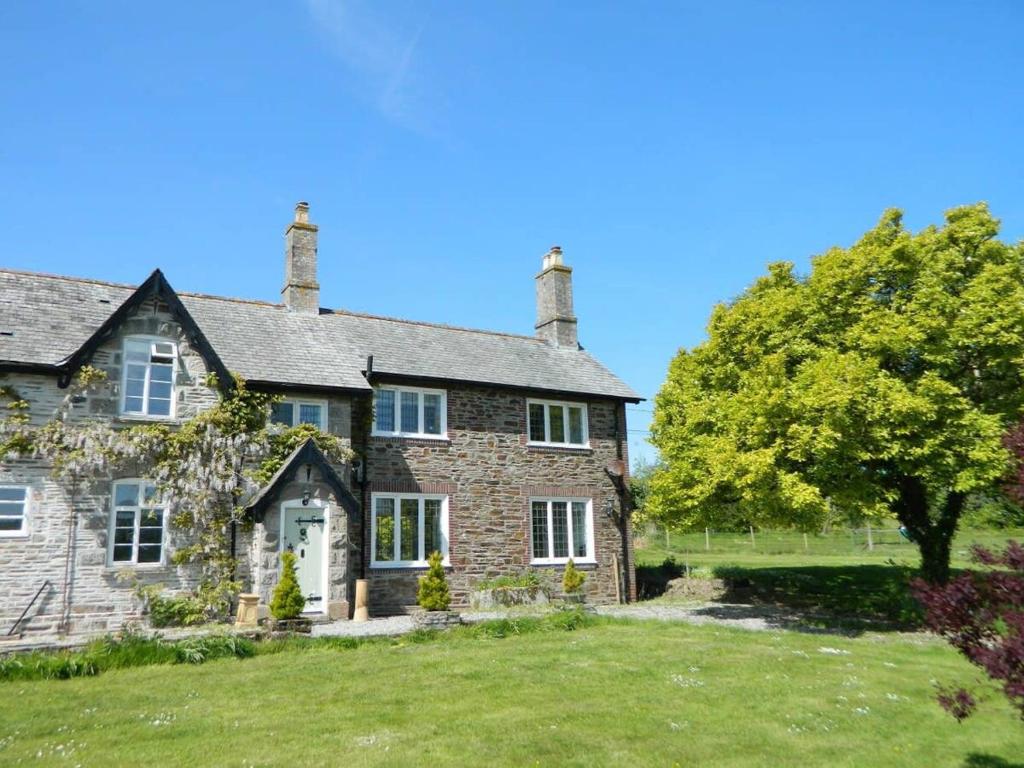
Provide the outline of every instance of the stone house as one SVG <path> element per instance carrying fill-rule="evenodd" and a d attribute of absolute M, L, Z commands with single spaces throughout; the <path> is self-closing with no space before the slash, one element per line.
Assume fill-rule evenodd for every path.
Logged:
<path fill-rule="evenodd" d="M 116 425 L 152 421 L 179 424 L 217 401 L 207 374 L 222 382 L 239 373 L 251 387 L 282 395 L 270 418 L 288 425 L 309 422 L 341 438 L 357 457 L 345 465 L 331 465 L 311 441 L 294 452 L 274 479 L 247 503 L 251 519 L 236 545 L 245 585 L 266 604 L 277 581 L 280 551 L 294 550 L 309 612 L 335 618 L 351 617 L 356 579 L 367 579 L 371 614 L 403 612 L 415 603 L 416 584 L 431 550 L 443 552 L 455 605 L 465 605 L 475 584 L 486 578 L 535 568 L 557 577 L 570 557 L 589 574 L 584 590 L 593 603 L 635 598 L 633 551 L 628 524 L 626 403 L 639 401 L 637 394 L 578 345 L 570 271 L 557 247 L 545 255 L 538 275 L 536 336 L 521 336 L 323 309 L 317 279 L 317 228 L 300 202 L 286 231 L 285 276 L 281 304 L 176 292 L 158 269 L 139 286 L 0 269 L 0 383 L 28 402 L 34 424 L 52 420 L 76 371 L 86 364 L 107 372 L 107 385 L 76 408 L 74 418 L 109 420 Z M 122 478 L 86 478 L 72 502 L 39 459 L 5 457 L 0 465 L 0 632 L 6 633 L 30 604 L 17 632 L 85 634 L 110 631 L 139 616 L 140 602 L 124 577 L 184 592 L 196 584 L 193 570 L 171 564 L 168 554 L 184 542 L 143 469 Z"/>

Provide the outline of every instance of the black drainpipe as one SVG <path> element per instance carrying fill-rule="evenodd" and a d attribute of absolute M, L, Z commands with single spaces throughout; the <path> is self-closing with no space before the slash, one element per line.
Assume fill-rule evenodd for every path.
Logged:
<path fill-rule="evenodd" d="M 626 603 L 630 602 L 631 583 L 630 574 L 630 539 L 631 499 L 628 482 L 629 474 L 629 467 L 625 460 L 625 452 L 623 444 L 626 435 L 625 402 L 616 405 L 615 412 L 616 446 L 617 459 L 623 463 L 624 471 L 622 477 L 616 485 L 620 501 L 619 525 L 622 544 L 623 592 L 623 599 Z M 620 408 L 622 413 L 620 424 Z"/>
<path fill-rule="evenodd" d="M 372 511 L 370 507 L 368 490 L 369 486 L 369 459 L 370 455 L 369 444 L 370 429 L 363 429 L 362 440 L 363 453 L 362 470 L 362 479 L 360 483 L 360 498 L 362 505 L 362 514 L 360 538 L 361 546 L 360 569 L 360 580 L 367 580 L 367 562 L 369 558 L 369 534 Z M 365 376 L 368 383 L 372 384 L 373 366 L 374 359 L 372 354 L 367 357 Z M 371 393 L 369 405 L 371 412 L 374 405 L 373 397 Z M 365 417 L 361 421 L 361 427 L 365 426 Z"/>

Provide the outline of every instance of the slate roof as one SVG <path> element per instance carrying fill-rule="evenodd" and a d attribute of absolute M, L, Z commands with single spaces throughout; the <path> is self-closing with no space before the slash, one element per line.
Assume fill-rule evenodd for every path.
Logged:
<path fill-rule="evenodd" d="M 342 310 L 322 310 L 318 316 L 294 313 L 281 304 L 186 293 L 177 294 L 225 365 L 248 380 L 275 384 L 369 391 L 364 374 L 367 356 L 372 355 L 374 374 L 493 384 L 511 387 L 590 395 L 637 401 L 639 396 L 586 351 L 558 348 L 534 337 L 483 331 L 353 313 Z M 56 366 L 73 354 L 134 290 L 135 286 L 0 268 L 0 367 Z"/>

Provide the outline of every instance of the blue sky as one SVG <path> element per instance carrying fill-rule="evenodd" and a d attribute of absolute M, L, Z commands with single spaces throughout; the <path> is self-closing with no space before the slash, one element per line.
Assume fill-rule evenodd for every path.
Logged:
<path fill-rule="evenodd" d="M 711 306 L 742 291 L 774 259 L 800 263 L 834 244 L 849 244 L 889 206 L 903 207 L 913 228 L 940 221 L 944 209 L 987 199 L 1011 241 L 1024 237 L 1024 187 L 1022 2 L 694 3 L 510 2 L 506 3 L 281 1 L 272 3 L 7 2 L 0 5 L 0 221 L 6 266 L 137 283 L 159 265 L 178 289 L 277 300 L 282 277 L 283 230 L 296 200 L 309 200 L 320 235 L 322 303 L 327 306 L 532 334 L 534 276 L 547 246 L 560 243 L 575 272 L 576 306 L 582 343 L 647 398 L 655 394 L 677 349 L 700 342 Z M 643 453 L 650 401 L 631 410 L 631 453 Z"/>

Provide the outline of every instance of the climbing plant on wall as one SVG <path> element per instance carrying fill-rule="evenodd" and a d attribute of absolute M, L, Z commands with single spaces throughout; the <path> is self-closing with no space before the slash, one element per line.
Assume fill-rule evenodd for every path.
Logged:
<path fill-rule="evenodd" d="M 233 388 L 222 393 L 217 404 L 180 424 L 120 424 L 86 413 L 88 400 L 110 386 L 103 371 L 87 367 L 80 370 L 53 418 L 41 425 L 32 423 L 29 404 L 10 386 L 0 387 L 0 401 L 6 413 L 0 423 L 0 455 L 6 458 L 33 457 L 49 463 L 52 476 L 68 497 L 73 523 L 77 495 L 85 483 L 131 475 L 148 477 L 155 482 L 170 513 L 170 523 L 188 544 L 178 547 L 170 557 L 175 565 L 195 565 L 200 571 L 199 585 L 194 596 L 210 619 L 224 614 L 240 586 L 235 579 L 237 563 L 230 541 L 232 527 L 246 523 L 242 514 L 246 502 L 279 468 L 293 449 L 311 436 L 332 464 L 350 461 L 352 453 L 339 438 L 307 424 L 289 428 L 267 424 L 270 406 L 278 397 L 247 388 L 245 381 L 236 375 Z M 217 382 L 211 375 L 206 385 L 216 388 Z"/>

